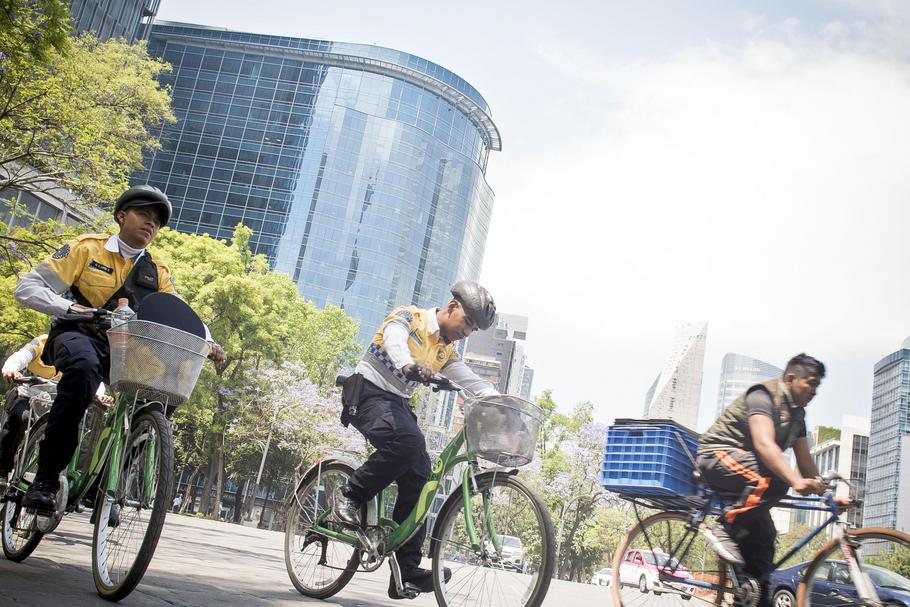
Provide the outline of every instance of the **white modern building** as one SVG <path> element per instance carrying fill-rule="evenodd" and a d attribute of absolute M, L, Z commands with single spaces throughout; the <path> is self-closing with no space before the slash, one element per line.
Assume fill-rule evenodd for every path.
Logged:
<path fill-rule="evenodd" d="M 672 349 L 660 374 L 649 390 L 644 409 L 644 417 L 652 419 L 669 419 L 695 430 L 698 420 L 698 414 L 703 371 L 707 326 L 706 322 L 682 323 L 678 328 Z"/>
<path fill-rule="evenodd" d="M 760 360 L 740 354 L 732 353 L 727 353 L 723 359 L 718 393 L 717 412 L 718 417 L 728 405 L 744 393 L 748 388 L 757 383 L 782 376 L 783 370 L 775 366 Z"/>
<path fill-rule="evenodd" d="M 870 418 L 850 415 L 843 415 L 840 429 L 820 426 L 812 432 L 810 452 L 821 474 L 834 471 L 854 485 L 854 496 L 862 500 L 864 497 L 863 490 L 865 486 L 868 449 L 870 432 Z M 800 521 L 815 526 L 821 524 L 827 517 L 827 513 L 821 512 L 806 511 L 806 517 L 800 517 Z M 847 514 L 849 522 L 858 527 L 862 526 L 863 514 L 863 505 L 849 509 Z M 850 493 L 846 486 L 840 485 L 837 490 L 837 495 L 847 497 Z M 833 528 L 828 528 L 829 535 L 833 532 Z"/>

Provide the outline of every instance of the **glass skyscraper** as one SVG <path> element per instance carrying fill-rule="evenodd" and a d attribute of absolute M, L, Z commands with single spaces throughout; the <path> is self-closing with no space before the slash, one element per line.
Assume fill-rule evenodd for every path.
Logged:
<path fill-rule="evenodd" d="M 871 425 L 868 446 L 863 526 L 882 527 L 910 531 L 910 348 L 910 337 L 899 350 L 883 358 L 874 366 Z"/>
<path fill-rule="evenodd" d="M 134 176 L 134 182 L 148 182 L 163 189 L 175 205 L 175 229 L 228 239 L 239 222 L 253 229 L 252 248 L 296 281 L 302 295 L 319 305 L 338 304 L 361 323 L 360 339 L 368 339 L 391 307 L 406 304 L 429 306 L 449 300 L 448 287 L 457 279 L 478 279 L 494 196 L 484 177 L 490 151 L 501 150 L 500 137 L 484 98 L 459 76 L 423 58 L 382 47 L 237 32 L 194 25 L 155 22 L 149 40 L 149 53 L 173 64 L 173 72 L 161 79 L 173 89 L 173 105 L 178 121 L 160 131 L 161 148 L 146 159 L 147 170 Z"/>
<path fill-rule="evenodd" d="M 783 370 L 766 362 L 744 355 L 732 353 L 727 353 L 724 357 L 722 363 L 722 370 L 718 393 L 717 415 L 721 414 L 726 407 L 745 392 L 748 388 L 757 383 L 782 376 Z"/>
<path fill-rule="evenodd" d="M 152 21 L 159 8 L 160 0 L 74 0 L 71 5 L 71 10 L 73 27 L 78 31 L 91 31 L 102 40 L 113 38 L 122 38 L 131 43 L 146 38 Z"/>

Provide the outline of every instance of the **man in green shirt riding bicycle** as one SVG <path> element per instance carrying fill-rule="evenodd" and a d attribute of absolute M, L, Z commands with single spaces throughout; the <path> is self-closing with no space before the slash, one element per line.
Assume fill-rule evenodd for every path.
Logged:
<path fill-rule="evenodd" d="M 739 495 L 738 499 L 721 515 L 706 537 L 720 557 L 735 565 L 742 565 L 745 572 L 758 580 L 762 589 L 759 607 L 770 605 L 767 589 L 767 575 L 772 572 L 776 531 L 769 510 L 792 488 L 801 495 L 822 494 L 825 488 L 809 451 L 804 409 L 813 398 L 825 374 L 825 365 L 807 354 L 798 354 L 788 362 L 782 377 L 753 385 L 726 409 L 701 437 L 698 449 L 697 468 L 706 484 L 719 491 Z M 783 454 L 789 448 L 793 449 L 798 470 L 792 468 Z"/>

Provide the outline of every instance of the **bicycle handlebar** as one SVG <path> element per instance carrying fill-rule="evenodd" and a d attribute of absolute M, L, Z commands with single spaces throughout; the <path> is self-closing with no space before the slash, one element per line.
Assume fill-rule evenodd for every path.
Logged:
<path fill-rule="evenodd" d="M 434 392 L 443 391 L 461 392 L 462 388 L 447 378 L 438 374 L 425 381 L 425 383 L 434 385 L 433 390 Z"/>
<path fill-rule="evenodd" d="M 12 379 L 11 382 L 12 384 L 28 386 L 42 384 L 55 384 L 56 382 L 52 380 L 35 376 L 22 376 L 24 377 Z"/>

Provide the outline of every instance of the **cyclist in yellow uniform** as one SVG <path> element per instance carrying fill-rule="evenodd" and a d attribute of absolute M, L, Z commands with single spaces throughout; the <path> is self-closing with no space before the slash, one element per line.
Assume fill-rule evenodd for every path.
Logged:
<path fill-rule="evenodd" d="M 490 293 L 477 283 L 460 281 L 451 288 L 452 298 L 445 307 L 426 309 L 410 306 L 395 308 L 380 327 L 366 353 L 344 385 L 342 423 L 354 425 L 376 449 L 371 456 L 334 495 L 333 513 L 336 519 L 349 526 L 359 526 L 362 504 L 368 501 L 393 482 L 399 487 L 392 519 L 401 523 L 414 507 L 431 470 L 425 440 L 410 405 L 409 397 L 417 386 L 439 372 L 479 396 L 499 394 L 491 384 L 480 378 L 468 368 L 455 351 L 455 342 L 468 337 L 477 329 L 486 330 L 496 321 L 496 307 Z M 395 552 L 403 580 L 424 592 L 432 591 L 431 571 L 419 567 L 422 557 L 421 548 L 425 534 L 424 526 Z M 388 594 L 393 599 L 404 598 L 397 594 L 395 580 L 391 577 Z M 446 580 L 452 574 L 446 570 Z"/>
<path fill-rule="evenodd" d="M 44 364 L 53 365 L 61 374 L 56 396 L 49 415 L 44 438 L 40 444 L 36 478 L 23 499 L 23 506 L 43 512 L 54 510 L 54 497 L 59 486 L 58 477 L 73 455 L 78 441 L 78 426 L 99 385 L 109 372 L 109 346 L 105 335 L 96 326 L 62 321 L 60 316 L 93 308 L 115 309 L 118 298 L 128 298 L 131 309 L 138 311 L 144 298 L 155 292 L 175 293 L 169 267 L 151 257 L 146 249 L 161 228 L 169 222 L 172 212 L 171 203 L 163 192 L 149 185 L 141 185 L 128 189 L 114 204 L 114 217 L 120 229 L 117 235 L 97 234 L 83 235 L 67 243 L 20 279 L 15 292 L 16 299 L 24 306 L 49 314 L 54 320 L 41 359 Z M 212 358 L 219 362 L 223 361 L 223 350 L 213 344 Z"/>
<path fill-rule="evenodd" d="M 16 447 L 22 439 L 25 428 L 25 415 L 28 409 L 28 392 L 26 386 L 14 386 L 7 392 L 6 405 L 7 418 L 0 432 L 0 490 L 7 481 L 9 473 L 13 466 Z M 43 364 L 41 358 L 48 335 L 43 334 L 34 338 L 8 358 L 2 366 L 2 376 L 9 382 L 28 376 L 38 377 L 55 381 L 60 378 L 56 368 Z M 103 382 L 98 388 L 96 395 L 105 405 L 112 401 L 106 394 Z"/>

